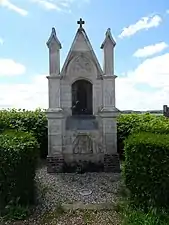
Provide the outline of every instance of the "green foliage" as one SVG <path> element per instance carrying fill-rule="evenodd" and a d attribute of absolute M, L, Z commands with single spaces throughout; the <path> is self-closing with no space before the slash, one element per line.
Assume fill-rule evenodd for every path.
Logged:
<path fill-rule="evenodd" d="M 125 142 L 125 163 L 123 172 L 124 174 L 126 186 L 130 190 L 132 199 L 134 199 L 137 203 L 146 207 L 165 207 L 169 202 L 169 178 L 168 174 L 169 168 L 169 136 L 165 134 L 156 134 L 150 133 L 143 132 L 130 135 Z"/>
<path fill-rule="evenodd" d="M 47 128 L 47 119 L 44 110 L 38 109 L 34 111 L 11 109 L 13 110 L 4 110 L 0 111 L 0 132 L 8 128 L 31 132 L 32 132 L 37 139 L 40 146 L 40 152 L 41 158 L 46 158 L 47 154 L 48 145 Z M 118 118 L 117 134 L 118 138 L 118 151 L 122 156 L 124 147 L 124 141 L 132 132 L 136 132 L 141 130 L 146 131 L 165 133 L 169 133 L 169 120 L 162 116 L 157 116 L 148 113 L 144 114 L 121 114 Z"/>
<path fill-rule="evenodd" d="M 4 217 L 2 218 L 5 220 L 23 220 L 27 218 L 29 216 L 30 212 L 30 208 L 27 206 L 18 205 L 16 204 L 17 205 L 10 204 L 12 205 L 8 205 L 6 208 L 6 213 Z"/>
<path fill-rule="evenodd" d="M 167 212 L 163 211 L 158 211 L 156 212 L 152 210 L 147 211 L 149 212 L 144 212 L 144 211 L 140 209 L 135 207 L 130 207 L 132 206 L 123 203 L 123 206 L 122 204 L 120 210 L 122 217 L 123 223 L 121 224 L 126 225 L 168 225 L 169 223 L 169 215 Z"/>
<path fill-rule="evenodd" d="M 145 132 L 149 132 L 159 134 L 169 134 L 169 119 L 163 116 L 158 116 L 156 117 L 152 117 L 150 121 L 143 121 L 143 122 L 139 124 L 139 126 L 134 127 L 133 131 L 131 131 L 136 133 L 141 131 Z"/>
<path fill-rule="evenodd" d="M 34 179 L 37 162 L 38 150 L 39 146 L 37 142 L 36 138 L 27 132 L 10 130 L 11 131 L 6 131 L 2 134 L 0 134 L 0 207 L 1 213 L 7 214 L 12 208 L 10 207 L 24 207 L 30 205 L 34 203 L 35 195 Z"/>
<path fill-rule="evenodd" d="M 45 111 L 43 110 L 38 109 L 34 111 L 11 109 L 13 110 L 4 110 L 0 111 L 0 131 L 8 128 L 18 130 L 30 132 L 35 136 L 40 146 L 40 154 L 42 158 L 46 158 L 48 146 L 47 129 L 47 119 L 45 113 Z"/>
<path fill-rule="evenodd" d="M 156 119 L 156 116 L 149 114 L 150 113 L 144 114 L 136 114 L 132 113 L 134 114 L 122 114 L 118 117 L 117 126 L 117 136 L 118 142 L 117 140 L 118 147 L 118 151 L 121 156 L 123 155 L 124 143 L 125 139 L 137 128 L 138 130 L 140 126 L 142 123 L 149 123 L 151 120 Z"/>

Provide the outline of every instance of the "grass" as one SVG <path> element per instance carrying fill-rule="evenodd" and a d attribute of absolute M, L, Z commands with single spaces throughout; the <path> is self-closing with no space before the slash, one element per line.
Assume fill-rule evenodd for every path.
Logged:
<path fill-rule="evenodd" d="M 148 210 L 147 212 L 144 211 L 140 208 L 136 207 L 134 203 L 129 199 L 130 194 L 129 189 L 128 191 L 123 183 L 122 182 L 118 195 L 119 193 L 119 200 L 115 208 L 115 211 L 120 215 L 121 219 L 121 225 L 169 225 L 169 210 L 167 211 L 162 209 L 158 209 L 158 210 L 153 208 Z"/>
<path fill-rule="evenodd" d="M 127 192 L 123 189 L 122 188 L 121 194 L 123 195 L 116 206 L 115 211 L 120 214 L 122 222 L 121 225 L 169 225 L 169 212 L 165 211 L 167 210 L 159 209 L 153 209 L 155 208 L 150 209 L 146 212 L 142 209 L 135 206 L 134 203 L 131 203 L 128 197 Z"/>
<path fill-rule="evenodd" d="M 127 207 L 123 212 L 122 214 L 123 218 L 123 225 L 168 225 L 169 223 L 169 215 L 165 212 L 156 212 L 156 213 L 152 211 L 151 210 L 146 213 L 140 209 L 134 209 L 130 207 Z"/>

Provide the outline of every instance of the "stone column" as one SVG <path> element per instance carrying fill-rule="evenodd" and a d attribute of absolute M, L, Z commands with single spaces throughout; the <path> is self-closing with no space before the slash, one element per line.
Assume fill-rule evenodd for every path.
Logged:
<path fill-rule="evenodd" d="M 62 170 L 64 162 L 62 149 L 63 145 L 63 130 L 64 118 L 63 111 L 60 109 L 48 109 L 47 113 L 48 123 L 48 155 L 47 160 L 48 164 L 47 166 L 47 170 L 49 173 L 62 172 Z"/>
<path fill-rule="evenodd" d="M 113 75 L 109 76 L 105 76 L 107 75 L 103 76 L 103 107 L 100 113 L 100 117 L 102 118 L 102 127 L 103 137 L 105 149 L 104 164 L 105 172 L 120 172 L 120 168 L 119 157 L 117 151 L 117 116 L 119 115 L 119 111 L 115 106 L 115 80 L 116 76 Z"/>
<path fill-rule="evenodd" d="M 112 75 L 104 75 L 103 78 L 103 105 L 104 111 L 117 111 L 117 109 L 115 107 L 115 78 L 118 76 Z"/>
<path fill-rule="evenodd" d="M 102 119 L 103 138 L 103 145 L 105 146 L 105 150 L 104 154 L 105 154 L 104 158 L 104 162 L 105 172 L 120 172 L 120 168 L 119 157 L 117 151 L 117 121 L 118 111 L 110 112 L 112 111 L 103 111 L 99 114 Z"/>
<path fill-rule="evenodd" d="M 48 88 L 49 104 L 49 108 L 53 109 L 55 108 L 59 108 L 61 107 L 60 102 L 60 76 L 47 76 L 48 80 Z"/>

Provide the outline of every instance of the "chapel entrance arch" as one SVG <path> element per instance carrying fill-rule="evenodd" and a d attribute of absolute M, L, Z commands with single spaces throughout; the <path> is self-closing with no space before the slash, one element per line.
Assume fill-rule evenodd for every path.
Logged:
<path fill-rule="evenodd" d="M 86 80 L 83 79 L 75 81 L 72 85 L 72 115 L 92 115 L 93 113 L 93 87 L 92 83 Z"/>

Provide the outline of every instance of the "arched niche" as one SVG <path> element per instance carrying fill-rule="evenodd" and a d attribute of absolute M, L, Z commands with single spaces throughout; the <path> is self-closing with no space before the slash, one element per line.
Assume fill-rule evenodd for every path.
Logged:
<path fill-rule="evenodd" d="M 74 82 L 71 87 L 72 93 L 72 115 L 93 115 L 93 84 L 89 81 L 85 79 L 79 79 Z"/>

